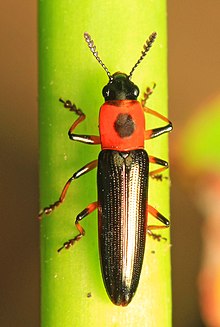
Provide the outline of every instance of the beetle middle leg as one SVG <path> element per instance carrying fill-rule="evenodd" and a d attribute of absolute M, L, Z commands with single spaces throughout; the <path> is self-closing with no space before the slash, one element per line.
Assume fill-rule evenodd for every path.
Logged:
<path fill-rule="evenodd" d="M 39 212 L 38 218 L 41 219 L 42 215 L 44 214 L 48 215 L 49 214 L 56 208 L 61 204 L 62 204 L 66 196 L 67 191 L 72 181 L 80 177 L 86 173 L 87 173 L 97 167 L 98 161 L 97 159 L 93 161 L 84 166 L 72 175 L 68 180 L 63 188 L 63 189 L 59 198 L 60 199 L 56 201 L 52 204 L 47 207 L 46 207 Z"/>
<path fill-rule="evenodd" d="M 169 168 L 169 166 L 168 162 L 159 158 L 153 156 L 149 156 L 149 162 L 152 163 L 157 164 L 162 166 L 163 167 L 154 170 L 149 173 L 149 176 L 153 178 L 154 179 L 163 181 L 161 180 L 164 178 L 168 179 L 166 178 L 168 177 L 163 177 L 161 173 L 165 170 Z"/>
<path fill-rule="evenodd" d="M 64 243 L 62 247 L 58 249 L 58 253 L 59 252 L 63 249 L 68 249 L 75 244 L 75 242 L 79 241 L 85 234 L 85 231 L 78 221 L 80 221 L 94 211 L 98 206 L 98 202 L 94 202 L 89 205 L 82 211 L 78 214 L 75 221 L 75 225 L 79 232 L 79 234 L 78 234 L 73 238 Z"/>
<path fill-rule="evenodd" d="M 154 208 L 148 204 L 147 207 L 147 211 L 157 219 L 161 222 L 162 222 L 163 225 L 151 225 L 147 226 L 147 230 L 148 234 L 154 238 L 155 239 L 160 240 L 162 238 L 161 235 L 154 234 L 152 231 L 153 230 L 158 229 L 156 230 L 161 229 L 168 228 L 170 225 L 170 223 L 168 219 L 164 217 L 161 213 Z"/>

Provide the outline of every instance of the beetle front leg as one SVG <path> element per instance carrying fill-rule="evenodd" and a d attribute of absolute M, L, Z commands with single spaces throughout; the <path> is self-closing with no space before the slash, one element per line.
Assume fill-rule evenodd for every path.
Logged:
<path fill-rule="evenodd" d="M 59 101 L 63 103 L 65 108 L 69 109 L 71 112 L 75 112 L 79 117 L 77 119 L 71 126 L 68 132 L 69 138 L 72 140 L 77 141 L 88 144 L 92 144 L 97 145 L 95 144 L 100 144 L 100 138 L 99 136 L 89 135 L 82 135 L 74 134 L 73 131 L 84 119 L 85 121 L 86 116 L 82 111 L 81 109 L 77 108 L 75 104 L 74 104 L 69 100 L 64 101 L 63 99 L 59 99 Z"/>
<path fill-rule="evenodd" d="M 149 235 L 153 237 L 153 238 L 159 240 L 164 239 L 166 238 L 162 238 L 161 235 L 159 235 L 155 234 L 151 231 L 157 229 L 161 229 L 168 228 L 170 225 L 170 223 L 168 219 L 166 218 L 159 212 L 154 208 L 148 204 L 147 207 L 147 211 L 157 219 L 164 224 L 162 225 L 153 225 L 147 226 L 147 231 Z"/>
<path fill-rule="evenodd" d="M 94 211 L 98 206 L 98 202 L 94 202 L 89 205 L 81 212 L 77 215 L 75 222 L 75 225 L 79 232 L 80 233 L 73 238 L 64 243 L 62 247 L 58 249 L 58 253 L 59 252 L 63 249 L 68 249 L 75 244 L 75 242 L 79 241 L 85 234 L 85 231 L 78 221 L 80 221 Z"/>
<path fill-rule="evenodd" d="M 99 160 L 95 160 L 91 162 L 84 166 L 72 175 L 66 183 L 64 187 L 58 200 L 52 204 L 47 207 L 46 207 L 39 212 L 38 218 L 41 219 L 42 215 L 44 214 L 48 215 L 49 214 L 56 208 L 61 204 L 62 204 L 66 196 L 67 191 L 72 181 L 87 173 L 97 167 L 98 161 Z"/>
<path fill-rule="evenodd" d="M 168 123 L 168 124 L 162 127 L 156 128 L 150 130 L 146 130 L 145 133 L 145 140 L 146 140 L 157 137 L 165 133 L 172 131 L 173 127 L 171 121 L 169 121 L 166 117 L 151 109 L 146 107 L 143 107 L 143 110 L 147 113 L 149 113 L 155 116 Z"/>
<path fill-rule="evenodd" d="M 145 140 L 156 137 L 164 133 L 169 132 L 173 129 L 171 121 L 170 121 L 164 116 L 160 114 L 154 110 L 150 109 L 151 108 L 146 107 L 146 103 L 149 97 L 153 92 L 154 88 L 155 88 L 156 84 L 154 83 L 152 88 L 148 87 L 147 86 L 146 90 L 144 94 L 144 98 L 141 100 L 141 104 L 145 112 L 151 114 L 160 119 L 168 123 L 166 126 L 149 130 L 145 131 Z"/>
<path fill-rule="evenodd" d="M 153 92 L 154 88 L 155 90 L 156 84 L 157 83 L 153 83 L 153 86 L 151 87 L 146 87 L 146 89 L 144 93 L 144 97 L 141 101 L 142 108 L 143 107 L 145 107 L 147 101 L 150 96 Z"/>

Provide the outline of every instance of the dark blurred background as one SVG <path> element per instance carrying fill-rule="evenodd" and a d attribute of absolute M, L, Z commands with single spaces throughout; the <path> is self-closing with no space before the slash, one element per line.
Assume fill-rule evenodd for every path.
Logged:
<path fill-rule="evenodd" d="M 35 1 L 16 1 L 9 0 L 0 2 L 1 74 L 1 106 L 0 151 L 1 155 L 0 166 L 1 191 L 0 195 L 1 207 L 1 233 L 0 326 L 14 327 L 39 326 L 39 225 L 34 219 L 38 210 L 38 142 L 37 119 L 37 6 Z M 178 162 L 178 148 L 177 143 L 184 126 L 199 106 L 210 98 L 218 94 L 220 83 L 220 60 L 219 23 L 220 1 L 216 0 L 207 1 L 203 0 L 185 1 L 179 1 L 169 0 L 168 5 L 169 43 L 169 99 L 170 109 L 169 116 L 176 128 L 170 137 L 170 153 L 172 184 L 171 193 L 172 225 L 173 316 L 173 327 L 197 327 L 206 326 L 202 322 L 200 316 L 197 286 L 197 278 L 202 256 L 201 226 L 203 219 L 202 214 L 195 207 L 190 194 L 180 179 L 181 173 Z"/>

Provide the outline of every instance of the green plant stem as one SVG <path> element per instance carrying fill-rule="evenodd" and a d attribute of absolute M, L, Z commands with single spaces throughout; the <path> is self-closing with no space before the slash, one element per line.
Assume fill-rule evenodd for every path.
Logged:
<path fill-rule="evenodd" d="M 69 177 L 82 166 L 97 158 L 100 147 L 71 142 L 68 138 L 67 131 L 76 116 L 63 107 L 58 101 L 60 97 L 71 100 L 86 113 L 87 118 L 77 129 L 76 133 L 98 135 L 98 111 L 103 102 L 101 90 L 108 81 L 106 74 L 88 50 L 83 37 L 85 31 L 90 33 L 96 44 L 101 58 L 111 73 L 119 70 L 128 73 L 138 58 L 143 45 L 148 36 L 154 31 L 158 32 L 158 37 L 149 53 L 134 73 L 132 79 L 139 87 L 143 94 L 146 87 L 156 82 L 157 86 L 148 102 L 148 106 L 166 116 L 167 112 L 167 67 L 166 4 L 165 0 L 153 1 L 148 0 L 130 1 L 76 1 L 40 0 L 39 5 L 39 89 L 40 157 L 41 207 L 46 206 L 58 199 L 63 186 Z M 101 275 L 98 254 L 97 229 L 97 213 L 92 213 L 82 224 L 86 231 L 86 236 L 71 249 L 62 251 L 58 254 L 57 249 L 67 240 L 77 234 L 74 224 L 75 216 L 90 203 L 97 200 L 96 183 L 96 175 L 95 170 L 73 182 L 68 192 L 65 202 L 49 216 L 43 218 L 41 225 L 42 327 L 113 326 L 139 326 L 171 327 L 171 319 L 170 251 L 168 230 L 162 232 L 167 241 L 157 242 L 147 237 L 145 258 L 138 290 L 132 302 L 125 308 L 115 306 L 109 301 L 104 288 Z M 152 180 L 150 184 L 149 202 L 169 219 L 169 181 L 160 182 Z M 167 135 L 146 143 L 148 153 L 167 160 Z M 146 122 L 148 128 L 160 126 L 161 122 L 147 115 Z M 154 220 L 150 217 L 150 223 L 155 224 Z"/>

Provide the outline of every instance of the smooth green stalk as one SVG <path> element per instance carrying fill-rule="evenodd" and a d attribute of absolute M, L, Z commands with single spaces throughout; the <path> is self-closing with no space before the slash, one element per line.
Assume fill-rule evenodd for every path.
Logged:
<path fill-rule="evenodd" d="M 153 31 L 157 32 L 158 36 L 151 50 L 134 73 L 132 79 L 140 88 L 143 94 L 146 86 L 157 85 L 148 102 L 148 106 L 167 116 L 167 67 L 166 4 L 165 0 L 111 1 L 100 1 L 40 0 L 39 5 L 39 67 L 40 71 L 39 86 L 40 120 L 40 161 L 41 207 L 45 206 L 57 200 L 66 181 L 74 172 L 87 163 L 97 158 L 100 147 L 86 145 L 69 141 L 67 134 L 68 128 L 77 117 L 62 106 L 58 101 L 60 97 L 71 100 L 86 113 L 87 118 L 77 129 L 76 133 L 98 135 L 98 112 L 103 101 L 101 93 L 102 88 L 108 81 L 107 75 L 91 54 L 83 38 L 83 32 L 89 32 L 95 41 L 100 57 L 111 73 L 119 70 L 128 73 L 139 57 L 144 42 Z M 57 249 L 67 240 L 77 234 L 74 224 L 75 216 L 90 203 L 97 200 L 96 181 L 96 174 L 95 170 L 73 182 L 64 203 L 49 216 L 43 218 L 41 225 L 42 305 L 42 327 L 112 326 L 140 326 L 171 327 L 170 249 L 169 230 L 161 233 L 169 240 L 158 242 L 147 237 L 146 252 L 139 287 L 133 300 L 126 308 L 114 306 L 107 297 L 103 284 L 99 264 L 97 234 L 97 212 L 91 214 L 82 223 L 87 235 L 71 249 L 62 251 L 58 254 Z M 166 179 L 162 182 L 151 180 L 149 202 L 169 219 L 169 183 Z M 152 155 L 167 159 L 167 135 L 145 143 L 149 152 Z M 161 126 L 161 121 L 148 115 L 146 120 L 148 128 Z M 149 217 L 150 223 L 155 224 L 155 219 Z"/>

